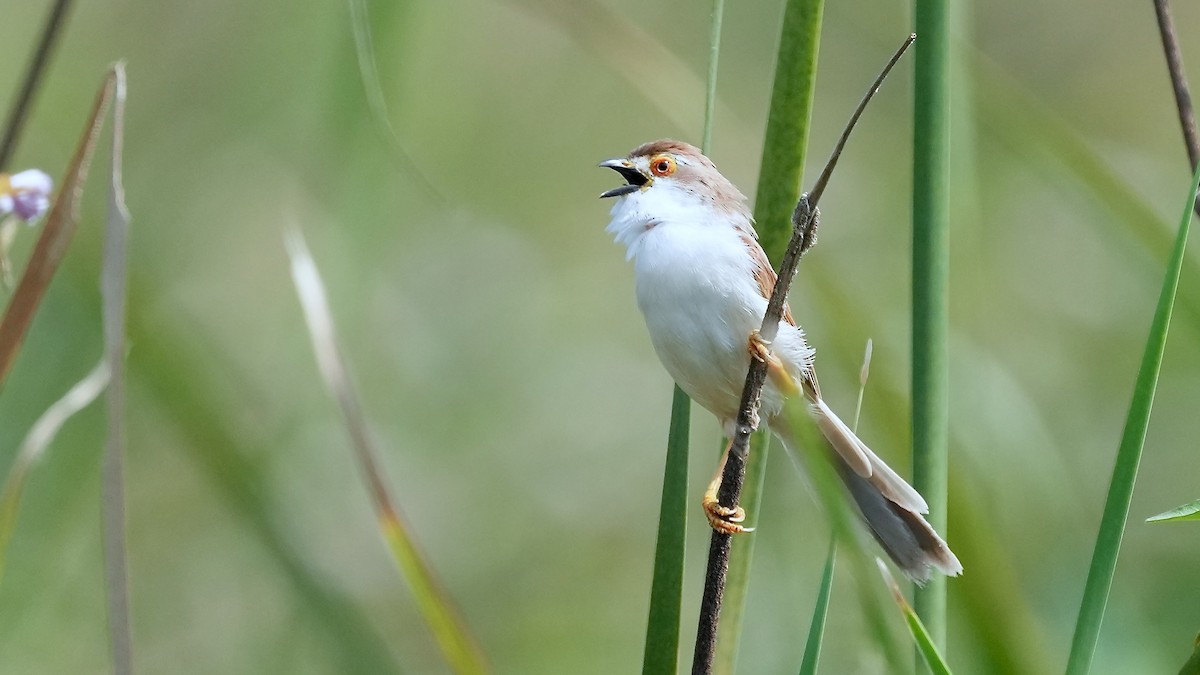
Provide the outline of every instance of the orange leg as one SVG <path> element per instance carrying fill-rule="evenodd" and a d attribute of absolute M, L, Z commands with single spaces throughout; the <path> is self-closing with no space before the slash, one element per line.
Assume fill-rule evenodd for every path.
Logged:
<path fill-rule="evenodd" d="M 733 508 L 725 507 L 719 503 L 717 495 L 721 482 L 723 472 L 732 444 L 732 440 L 725 448 L 714 476 L 703 496 L 702 504 L 707 518 L 712 528 L 719 532 L 731 535 L 753 531 L 754 528 L 748 528 L 741 525 L 746 516 L 744 509 L 739 506 Z"/>

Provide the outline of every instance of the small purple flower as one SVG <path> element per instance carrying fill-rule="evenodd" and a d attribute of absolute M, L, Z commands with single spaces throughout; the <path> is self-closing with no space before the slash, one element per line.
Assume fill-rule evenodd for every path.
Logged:
<path fill-rule="evenodd" d="M 53 188 L 52 178 L 40 170 L 30 169 L 11 176 L 0 175 L 0 216 L 11 213 L 23 221 L 30 222 L 40 217 L 49 207 L 50 202 L 49 198 Z"/>

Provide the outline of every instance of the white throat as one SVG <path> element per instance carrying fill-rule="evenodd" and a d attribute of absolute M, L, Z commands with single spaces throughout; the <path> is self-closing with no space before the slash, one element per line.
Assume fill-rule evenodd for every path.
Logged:
<path fill-rule="evenodd" d="M 661 184 L 618 198 L 610 212 L 611 220 L 605 230 L 613 235 L 616 242 L 625 246 L 627 250 L 626 260 L 636 258 L 645 246 L 646 235 L 660 225 L 674 225 L 688 229 L 704 230 L 713 227 L 730 229 L 730 214 L 721 212 L 710 203 L 678 185 Z"/>

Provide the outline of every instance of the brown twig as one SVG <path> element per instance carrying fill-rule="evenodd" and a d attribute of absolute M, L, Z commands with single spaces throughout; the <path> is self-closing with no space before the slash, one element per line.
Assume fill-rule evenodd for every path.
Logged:
<path fill-rule="evenodd" d="M 38 307 L 71 242 L 79 221 L 79 204 L 91 159 L 109 106 L 115 90 L 115 73 L 110 71 L 98 92 L 89 118 L 74 154 L 65 172 L 59 191 L 43 224 L 41 233 L 18 284 L 0 321 L 0 387 L 9 372 Z"/>
<path fill-rule="evenodd" d="M 71 4 L 71 0 L 57 0 L 51 10 L 42 29 L 41 37 L 25 75 L 19 94 L 15 99 L 5 122 L 3 138 L 0 142 L 0 171 L 8 166 L 23 124 L 49 58 L 55 45 L 67 12 Z"/>
<path fill-rule="evenodd" d="M 817 203 L 825 188 L 850 134 L 866 106 L 890 71 L 917 36 L 913 34 L 907 38 L 882 71 L 865 95 L 846 126 L 825 167 L 810 193 L 802 195 L 792 216 L 794 231 L 781 263 L 776 283 L 768 304 L 759 333 L 762 339 L 769 344 L 777 334 L 786 298 L 800 258 L 813 245 L 819 219 Z M 722 475 L 717 499 L 723 507 L 736 508 L 744 484 L 749 438 L 757 426 L 759 399 L 766 377 L 766 363 L 752 358 L 743 391 L 732 444 Z M 708 562 L 692 668 L 693 675 L 706 675 L 711 672 L 719 617 L 728 568 L 732 535 L 714 531 L 711 538 Z"/>
<path fill-rule="evenodd" d="M 1200 136 L 1197 131 L 1197 124 L 1191 97 L 1184 69 L 1183 62 L 1167 0 L 1154 0 L 1155 10 L 1168 68 L 1190 165 L 1193 170 L 1200 161 Z M 1200 216 L 1200 200 L 1195 206 L 1196 213 Z"/>

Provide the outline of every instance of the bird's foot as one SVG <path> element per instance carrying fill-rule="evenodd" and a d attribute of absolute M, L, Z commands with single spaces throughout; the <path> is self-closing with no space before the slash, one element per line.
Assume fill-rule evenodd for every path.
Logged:
<path fill-rule="evenodd" d="M 754 360 L 766 363 L 768 374 L 773 382 L 788 394 L 795 392 L 797 388 L 795 381 L 787 371 L 783 363 L 770 349 L 771 343 L 763 338 L 757 329 L 751 332 L 748 339 L 748 350 Z"/>
<path fill-rule="evenodd" d="M 727 507 L 720 504 L 715 495 L 705 494 L 702 504 L 706 516 L 711 526 L 715 531 L 729 535 L 751 532 L 755 529 L 746 527 L 740 524 L 745 521 L 746 513 L 742 507 Z"/>

